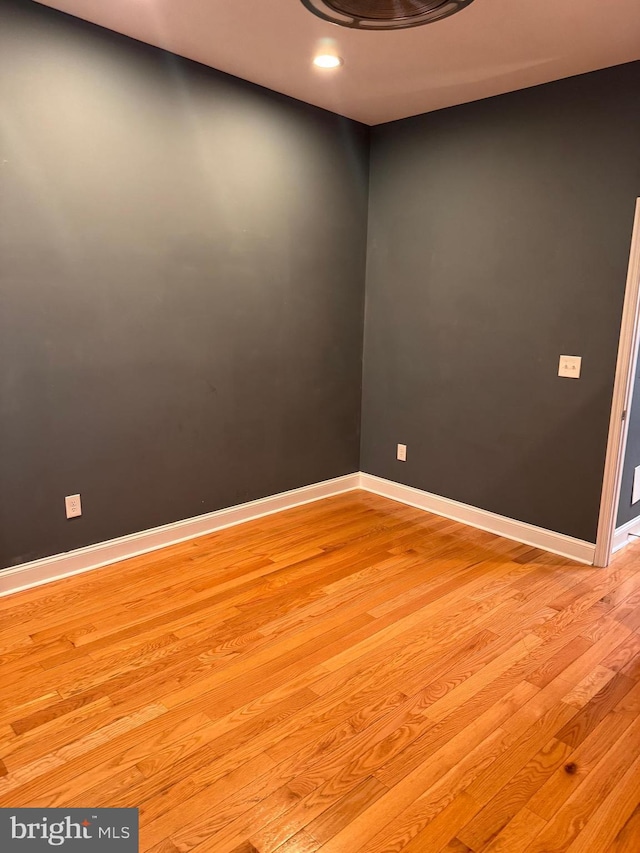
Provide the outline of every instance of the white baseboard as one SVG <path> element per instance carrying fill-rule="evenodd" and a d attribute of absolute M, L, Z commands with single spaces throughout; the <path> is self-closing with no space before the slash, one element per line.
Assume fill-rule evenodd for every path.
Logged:
<path fill-rule="evenodd" d="M 217 511 L 38 560 L 0 571 L 0 597 L 104 566 L 251 520 L 358 488 L 360 480 L 359 472 Z"/>
<path fill-rule="evenodd" d="M 503 537 L 569 558 L 576 561 L 592 565 L 594 560 L 595 548 L 594 544 L 518 521 L 414 488 L 371 475 L 362 473 L 360 477 L 360 488 L 374 493 Z"/>
<path fill-rule="evenodd" d="M 613 539 L 612 548 L 613 553 L 620 550 L 630 543 L 630 534 L 640 535 L 640 516 L 628 522 L 615 530 Z"/>
<path fill-rule="evenodd" d="M 470 526 L 587 564 L 592 565 L 596 545 L 508 518 L 423 491 L 364 473 L 355 473 L 279 494 L 53 556 L 0 571 L 0 597 L 111 564 L 287 509 L 359 488 L 426 511 L 458 521 Z M 616 531 L 617 548 L 623 548 L 634 525 L 640 533 L 640 518 Z"/>

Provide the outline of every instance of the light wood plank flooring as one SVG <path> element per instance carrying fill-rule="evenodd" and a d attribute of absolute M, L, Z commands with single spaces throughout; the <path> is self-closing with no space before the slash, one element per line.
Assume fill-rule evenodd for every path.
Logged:
<path fill-rule="evenodd" d="M 640 548 L 630 546 L 607 571 L 584 567 L 359 491 L 268 517 L 123 563 L 0 600 L 0 806 L 139 806 L 142 851 L 152 853 L 469 853 L 639 853 L 640 844 Z"/>

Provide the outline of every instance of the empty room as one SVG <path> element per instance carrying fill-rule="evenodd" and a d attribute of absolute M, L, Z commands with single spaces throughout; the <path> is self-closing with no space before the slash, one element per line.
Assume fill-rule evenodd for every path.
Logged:
<path fill-rule="evenodd" d="M 0 852 L 6 853 L 454 853 L 638 853 L 640 849 L 640 159 L 640 11 L 636 0 L 166 0 L 0 0 Z"/>

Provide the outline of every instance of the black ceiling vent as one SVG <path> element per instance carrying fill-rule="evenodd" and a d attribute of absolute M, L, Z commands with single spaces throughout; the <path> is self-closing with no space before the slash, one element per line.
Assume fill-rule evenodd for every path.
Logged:
<path fill-rule="evenodd" d="M 322 19 L 346 27 L 364 30 L 383 30 L 407 28 L 430 23 L 452 15 L 469 5 L 474 0 L 300 0 L 305 7 Z"/>

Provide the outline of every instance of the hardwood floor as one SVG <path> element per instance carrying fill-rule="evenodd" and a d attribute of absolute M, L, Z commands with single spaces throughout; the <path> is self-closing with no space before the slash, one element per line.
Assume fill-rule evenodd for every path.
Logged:
<path fill-rule="evenodd" d="M 393 853 L 559 853 L 637 853 L 640 849 L 640 546 L 629 547 L 607 570 L 584 567 L 363 492 L 352 492 L 0 600 L 0 806 L 139 806 L 143 853 Z"/>

